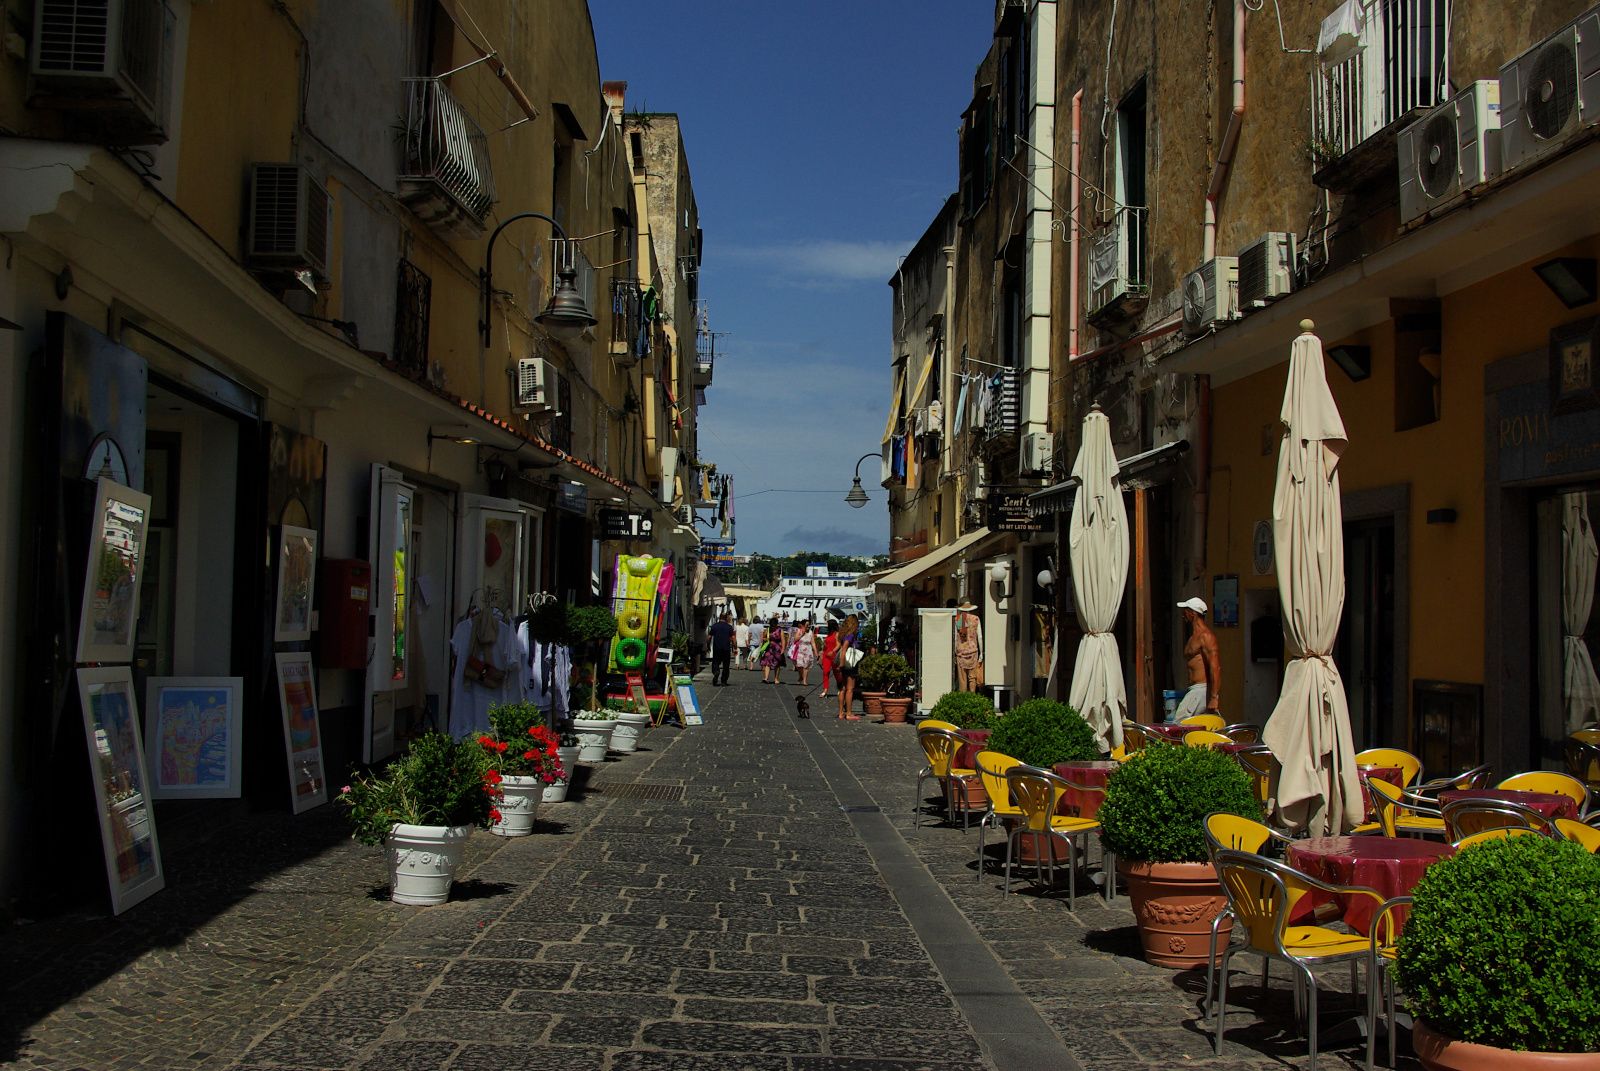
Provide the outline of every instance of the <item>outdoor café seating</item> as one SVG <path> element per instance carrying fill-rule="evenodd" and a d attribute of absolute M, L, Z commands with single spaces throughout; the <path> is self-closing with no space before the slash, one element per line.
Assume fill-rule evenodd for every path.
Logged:
<path fill-rule="evenodd" d="M 1570 775 L 1554 771 L 1539 771 L 1527 772 L 1511 776 L 1501 781 L 1495 788 L 1502 790 L 1558 794 L 1572 799 L 1578 810 L 1576 817 L 1581 818 L 1586 815 L 1588 808 L 1588 787 L 1580 780 Z"/>
<path fill-rule="evenodd" d="M 940 783 L 945 795 L 947 816 L 951 824 L 955 824 L 956 799 L 965 797 L 965 793 L 956 791 L 957 784 L 964 790 L 966 783 L 977 776 L 977 770 L 955 767 L 956 755 L 967 741 L 953 728 L 947 729 L 925 723 L 918 728 L 918 739 L 928 763 L 917 774 L 913 803 L 914 831 L 920 830 L 922 822 L 922 786 L 925 780 L 932 779 Z M 967 828 L 970 810 L 962 808 L 963 831 Z"/>
<path fill-rule="evenodd" d="M 1600 830 L 1583 822 L 1565 818 L 1560 818 L 1555 821 L 1556 831 L 1567 839 L 1580 844 L 1592 853 L 1600 852 Z"/>
<path fill-rule="evenodd" d="M 1064 805 L 1070 808 L 1073 794 L 1089 791 L 1088 786 L 1074 783 L 1050 770 L 1018 763 L 1007 768 L 1005 778 L 1012 797 L 1023 815 L 1009 834 L 1006 851 L 1004 892 L 1009 893 L 1012 865 L 1018 839 L 1023 836 L 1035 837 L 1036 880 L 1042 885 L 1053 885 L 1055 853 L 1049 841 L 1060 841 L 1068 847 L 1068 888 L 1069 910 L 1075 907 L 1076 875 L 1080 858 L 1087 848 L 1087 835 L 1100 829 L 1099 820 L 1060 812 Z M 1102 860 L 1108 900 L 1113 886 L 1111 878 L 1112 857 L 1108 854 Z"/>
<path fill-rule="evenodd" d="M 1555 834 L 1554 820 L 1534 809 L 1508 800 L 1467 797 L 1443 801 L 1442 814 L 1448 839 L 1453 843 L 1459 842 L 1464 838 L 1483 831 L 1506 827 L 1520 827 L 1551 835 Z"/>
<path fill-rule="evenodd" d="M 1221 716 L 1214 714 L 1196 714 L 1179 720 L 1177 724 L 1216 732 L 1222 730 L 1227 723 Z"/>
<path fill-rule="evenodd" d="M 1292 838 L 1260 822 L 1228 813 L 1214 813 L 1207 816 L 1204 829 L 1213 866 L 1218 852 L 1226 850 L 1259 853 L 1270 843 L 1285 846 L 1292 843 Z M 1211 1014 L 1213 997 L 1218 938 L 1223 921 L 1234 918 L 1230 907 L 1225 907 L 1212 922 L 1210 937 L 1205 996 L 1207 1014 Z M 1267 984 L 1270 960 L 1264 958 L 1262 982 L 1263 986 Z"/>
<path fill-rule="evenodd" d="M 1226 745 L 1234 743 L 1231 739 L 1222 733 L 1205 729 L 1196 729 L 1185 734 L 1183 742 L 1186 747 L 1199 747 L 1214 748 L 1219 745 Z"/>
<path fill-rule="evenodd" d="M 992 825 L 1003 824 L 1006 820 L 1020 820 L 1024 812 L 1013 802 L 1007 779 L 1007 771 L 1012 767 L 1021 764 L 1019 760 L 992 750 L 982 750 L 975 756 L 974 764 L 988 799 L 987 811 L 978 823 L 978 837 L 975 880 L 981 881 L 984 873 L 985 830 Z"/>
<path fill-rule="evenodd" d="M 1241 722 L 1223 726 L 1219 731 L 1230 738 L 1235 744 L 1257 744 L 1260 738 L 1261 727 L 1252 723 L 1245 723 Z"/>
<path fill-rule="evenodd" d="M 1361 779 L 1370 800 L 1375 820 L 1355 827 L 1353 833 L 1381 833 L 1384 837 L 1409 836 L 1440 836 L 1446 832 L 1442 813 L 1422 798 L 1410 795 L 1387 781 L 1368 775 Z"/>

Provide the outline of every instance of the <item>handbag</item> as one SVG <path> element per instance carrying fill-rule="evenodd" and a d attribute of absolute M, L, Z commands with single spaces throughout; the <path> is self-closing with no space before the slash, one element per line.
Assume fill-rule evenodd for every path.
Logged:
<path fill-rule="evenodd" d="M 843 661 L 846 668 L 855 669 L 864 657 L 864 653 L 858 648 L 848 647 L 843 653 Z"/>

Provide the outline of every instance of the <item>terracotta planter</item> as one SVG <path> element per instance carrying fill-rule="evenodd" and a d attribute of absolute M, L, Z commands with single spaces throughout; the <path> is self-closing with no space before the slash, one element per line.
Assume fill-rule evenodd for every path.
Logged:
<path fill-rule="evenodd" d="M 985 749 L 992 730 L 974 730 L 962 729 L 959 734 L 969 742 L 961 745 L 956 754 L 954 762 L 957 769 L 975 769 L 975 762 L 978 752 Z"/>
<path fill-rule="evenodd" d="M 1435 1071 L 1574 1071 L 1578 1068 L 1594 1068 L 1600 1060 L 1596 1053 L 1557 1053 L 1510 1050 L 1452 1039 L 1431 1029 L 1425 1021 L 1416 1020 L 1412 1034 L 1413 1048 L 1423 1067 Z"/>
<path fill-rule="evenodd" d="M 973 777 L 963 783 L 952 783 L 946 787 L 947 802 L 953 792 L 953 809 L 956 814 L 967 812 L 981 815 L 987 811 L 988 797 L 979 778 Z"/>
<path fill-rule="evenodd" d="M 1069 847 L 1060 840 L 1039 835 L 1026 833 L 1018 837 L 1015 845 L 1013 864 L 1022 863 L 1031 865 L 1049 858 L 1048 852 L 1053 852 L 1053 862 L 1057 865 L 1065 865 L 1070 861 Z"/>
<path fill-rule="evenodd" d="M 1126 883 L 1148 963 L 1182 970 L 1202 966 L 1206 963 L 1212 921 L 1222 912 L 1228 902 L 1210 863 L 1150 863 L 1118 860 L 1117 868 Z M 1225 920 L 1218 933 L 1218 952 L 1224 949 L 1231 930 L 1232 919 Z"/>
<path fill-rule="evenodd" d="M 910 697 L 901 697 L 897 698 L 885 697 L 880 701 L 884 722 L 888 724 L 903 724 L 908 721 L 909 711 L 913 701 Z"/>
<path fill-rule="evenodd" d="M 870 693 L 862 692 L 861 697 L 866 714 L 870 716 L 881 716 L 883 712 L 883 703 L 886 693 Z"/>

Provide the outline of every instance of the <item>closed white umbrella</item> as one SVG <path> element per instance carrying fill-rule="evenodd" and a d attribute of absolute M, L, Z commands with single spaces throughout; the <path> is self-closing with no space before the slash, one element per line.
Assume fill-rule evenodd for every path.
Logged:
<path fill-rule="evenodd" d="M 1590 653 L 1583 638 L 1592 610 L 1600 552 L 1588 513 L 1586 493 L 1574 492 L 1563 495 L 1563 593 L 1562 604 L 1563 626 L 1563 692 L 1568 732 L 1574 731 L 1600 717 L 1600 685 Z"/>
<path fill-rule="evenodd" d="M 1081 446 L 1071 474 L 1080 481 L 1069 519 L 1069 549 L 1078 620 L 1085 633 L 1080 642 L 1068 701 L 1094 729 L 1100 749 L 1107 750 L 1122 744 L 1122 722 L 1126 709 L 1126 696 L 1117 641 L 1112 631 L 1126 584 L 1129 550 L 1126 513 L 1118 479 L 1119 466 L 1112 447 L 1107 417 L 1095 406 L 1084 420 Z"/>
<path fill-rule="evenodd" d="M 1289 373 L 1280 418 L 1284 425 L 1273 504 L 1273 531 L 1286 646 L 1290 656 L 1280 696 L 1262 736 L 1282 767 L 1276 799 L 1280 817 L 1289 826 L 1317 835 L 1338 833 L 1361 822 L 1363 811 L 1345 691 L 1331 655 L 1341 617 L 1345 591 L 1342 518 L 1338 464 L 1347 443 L 1346 432 L 1327 383 L 1321 343 L 1307 319 L 1292 346 Z"/>

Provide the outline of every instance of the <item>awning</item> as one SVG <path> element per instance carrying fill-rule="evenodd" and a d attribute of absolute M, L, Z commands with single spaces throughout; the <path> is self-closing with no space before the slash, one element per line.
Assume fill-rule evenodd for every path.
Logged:
<path fill-rule="evenodd" d="M 1188 451 L 1188 440 L 1178 440 L 1140 453 L 1119 462 L 1119 479 L 1125 489 L 1147 487 L 1160 481 L 1159 467 Z M 1029 494 L 1030 511 L 1035 518 L 1070 512 L 1079 482 L 1073 478 Z"/>
<path fill-rule="evenodd" d="M 934 569 L 954 556 L 963 553 L 985 538 L 993 534 L 988 527 L 981 527 L 965 534 L 946 546 L 924 555 L 900 567 L 876 581 L 876 586 L 902 587 L 907 583 Z"/>
<path fill-rule="evenodd" d="M 702 584 L 699 599 L 699 606 L 711 606 L 727 600 L 727 594 L 723 582 L 713 574 L 708 574 Z"/>

